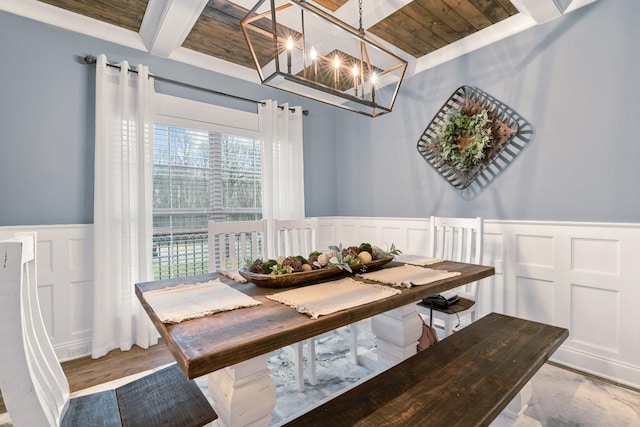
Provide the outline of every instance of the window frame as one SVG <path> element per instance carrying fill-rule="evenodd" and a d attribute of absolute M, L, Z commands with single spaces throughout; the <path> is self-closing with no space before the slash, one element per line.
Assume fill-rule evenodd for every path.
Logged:
<path fill-rule="evenodd" d="M 156 94 L 154 117 L 155 122 L 161 122 L 160 118 L 173 121 L 166 124 L 184 127 L 192 127 L 195 121 L 203 125 L 201 129 L 215 132 L 226 132 L 248 137 L 258 138 L 258 114 L 243 111 L 164 94 Z"/>

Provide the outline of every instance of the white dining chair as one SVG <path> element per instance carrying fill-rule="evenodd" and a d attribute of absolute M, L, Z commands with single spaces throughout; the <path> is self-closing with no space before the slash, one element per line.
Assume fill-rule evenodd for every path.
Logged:
<path fill-rule="evenodd" d="M 275 248 L 277 256 L 290 256 L 301 255 L 306 258 L 312 252 L 318 250 L 318 235 L 319 221 L 316 217 L 296 219 L 274 220 Z M 306 344 L 307 352 L 307 360 L 309 381 L 313 385 L 317 385 L 315 344 L 317 339 L 325 338 L 336 332 L 349 342 L 350 353 L 355 364 L 358 364 L 357 351 L 357 325 L 354 323 L 338 330 L 297 343 L 292 346 L 294 354 L 293 360 L 295 365 L 298 387 L 301 391 L 305 390 L 303 372 L 303 348 Z"/>
<path fill-rule="evenodd" d="M 290 219 L 284 220 L 274 219 L 274 229 L 276 246 L 275 248 L 277 256 L 290 256 L 301 255 L 306 258 L 313 251 L 318 250 L 317 243 L 318 225 L 319 223 L 318 218 L 312 218 Z"/>
<path fill-rule="evenodd" d="M 247 260 L 254 260 L 258 258 L 267 259 L 267 244 L 268 240 L 267 219 L 248 221 L 216 221 L 212 220 L 208 221 L 209 271 L 236 271 L 240 268 L 244 267 Z"/>
<path fill-rule="evenodd" d="M 274 220 L 275 250 L 275 256 L 292 256 L 301 255 L 307 258 L 309 254 L 317 249 L 318 218 L 300 218 L 302 219 Z M 317 385 L 315 345 L 316 337 L 296 343 L 283 349 L 286 350 L 290 349 L 293 353 L 292 359 L 294 366 L 296 382 L 300 391 L 305 391 L 303 362 L 304 360 L 304 348 L 306 345 L 307 353 L 307 367 L 310 384 Z"/>
<path fill-rule="evenodd" d="M 54 351 L 42 318 L 38 296 L 36 268 L 36 233 L 25 233 L 0 242 L 0 339 L 3 344 L 3 350 L 0 354 L 0 385 L 3 399 L 14 427 L 47 426 L 79 426 L 98 425 L 139 426 L 143 425 L 188 426 L 202 426 L 217 418 L 213 409 L 195 382 L 189 381 L 176 364 L 155 371 L 117 388 L 76 397 L 72 397 L 67 380 Z"/>
<path fill-rule="evenodd" d="M 481 217 L 469 218 L 459 218 L 430 216 L 430 238 L 429 256 L 439 259 L 478 264 L 482 263 L 483 235 L 483 221 Z M 418 303 L 417 309 L 419 313 L 427 323 L 442 329 L 445 337 L 451 334 L 456 327 L 460 326 L 460 318 L 468 315 L 472 323 L 477 317 L 477 303 L 479 295 L 479 287 L 477 282 L 473 282 L 453 290 L 458 294 L 459 300 L 445 308 L 440 308 L 436 306 L 428 307 L 422 303 Z"/>
<path fill-rule="evenodd" d="M 232 277 L 235 271 L 244 266 L 247 259 L 255 260 L 257 258 L 268 260 L 269 235 L 267 219 L 252 221 L 209 221 L 209 272 L 219 271 Z M 308 248 L 316 248 L 317 218 L 311 219 L 274 221 L 275 227 L 275 238 L 272 245 L 276 251 L 272 258 L 286 254 L 296 254 L 307 253 Z M 305 343 L 308 353 L 309 379 L 312 384 L 317 384 L 317 379 L 315 373 L 315 341 L 310 339 L 284 348 L 284 352 L 291 351 L 296 381 L 299 389 L 304 391 L 303 352 Z M 289 251 L 303 251 L 301 252 L 287 252 Z"/>

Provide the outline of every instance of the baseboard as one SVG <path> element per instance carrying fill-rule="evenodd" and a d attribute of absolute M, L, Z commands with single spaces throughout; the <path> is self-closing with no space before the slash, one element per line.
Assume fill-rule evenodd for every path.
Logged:
<path fill-rule="evenodd" d="M 636 366 L 621 363 L 611 359 L 600 358 L 592 354 L 585 353 L 578 350 L 564 347 L 560 347 L 549 360 L 558 365 L 564 366 L 596 378 L 605 380 L 614 384 L 626 386 L 635 390 L 640 390 L 640 369 Z"/>
<path fill-rule="evenodd" d="M 91 343 L 92 341 L 90 337 L 86 339 L 62 343 L 61 345 L 54 346 L 54 350 L 57 357 L 60 362 L 72 360 L 91 355 Z"/>

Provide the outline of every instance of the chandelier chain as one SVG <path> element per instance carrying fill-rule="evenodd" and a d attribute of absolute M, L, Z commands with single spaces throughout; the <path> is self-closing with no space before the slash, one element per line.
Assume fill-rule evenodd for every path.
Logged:
<path fill-rule="evenodd" d="M 362 33 L 363 30 L 362 11 L 362 6 L 363 0 L 359 0 L 359 28 Z"/>

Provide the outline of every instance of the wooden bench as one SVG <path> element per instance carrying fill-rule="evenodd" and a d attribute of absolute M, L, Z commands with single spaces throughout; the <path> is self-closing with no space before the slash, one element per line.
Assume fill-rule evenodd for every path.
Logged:
<path fill-rule="evenodd" d="M 568 336 L 568 330 L 561 328 L 499 314 L 491 313 L 425 350 L 295 419 L 285 426 L 329 425 L 333 427 L 342 426 L 428 425 L 439 426 L 487 426 L 496 418 Z"/>

